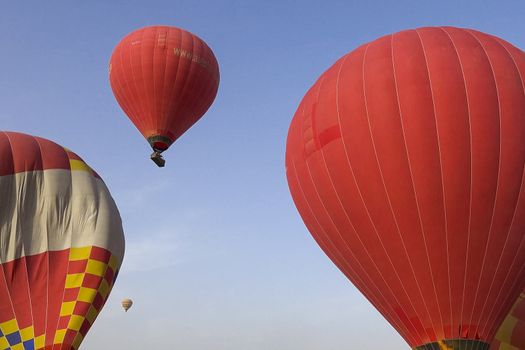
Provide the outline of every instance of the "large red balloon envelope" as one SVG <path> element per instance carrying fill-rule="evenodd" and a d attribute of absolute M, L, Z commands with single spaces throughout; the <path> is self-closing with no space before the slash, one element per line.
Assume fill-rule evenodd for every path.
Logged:
<path fill-rule="evenodd" d="M 113 92 L 119 104 L 134 124 L 148 141 L 154 151 L 152 158 L 160 167 L 165 163 L 160 154 L 164 151 L 195 123 L 201 118 L 211 105 L 217 93 L 219 82 L 219 70 L 217 61 L 213 53 L 206 43 L 195 35 L 182 29 L 165 26 L 152 26 L 137 30 L 127 35 L 115 48 L 110 61 L 110 81 Z"/>
<path fill-rule="evenodd" d="M 496 37 L 472 30 L 449 27 L 435 27 L 404 31 L 377 39 L 356 49 L 339 60 L 319 78 L 303 99 L 292 121 L 287 139 L 286 162 L 288 183 L 295 203 L 306 225 L 320 246 L 341 270 L 389 321 L 412 347 L 419 349 L 487 349 L 498 327 L 525 285 L 525 189 L 523 175 L 525 160 L 525 55 L 523 51 Z"/>

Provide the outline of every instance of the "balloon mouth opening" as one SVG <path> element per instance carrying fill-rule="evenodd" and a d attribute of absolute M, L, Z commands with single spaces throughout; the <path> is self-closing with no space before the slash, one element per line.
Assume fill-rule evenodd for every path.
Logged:
<path fill-rule="evenodd" d="M 169 138 L 165 136 L 159 135 L 155 135 L 147 138 L 148 141 L 153 150 L 160 153 L 168 149 L 172 143 L 173 141 Z"/>
<path fill-rule="evenodd" d="M 152 147 L 154 149 L 158 151 L 165 151 L 169 146 L 168 144 L 158 141 L 160 142 L 153 142 Z"/>
<path fill-rule="evenodd" d="M 443 349 L 456 350 L 469 350 L 473 349 L 484 350 L 489 350 L 489 344 L 485 342 L 480 340 L 466 339 L 451 339 L 447 340 L 443 340 L 425 344 L 414 347 L 413 350 L 439 350 Z"/>

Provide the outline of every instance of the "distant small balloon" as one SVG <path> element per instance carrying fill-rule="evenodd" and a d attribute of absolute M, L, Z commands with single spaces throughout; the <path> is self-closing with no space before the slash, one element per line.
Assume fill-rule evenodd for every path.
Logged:
<path fill-rule="evenodd" d="M 122 300 L 121 304 L 123 308 L 126 312 L 130 309 L 133 304 L 133 301 L 131 299 L 127 299 Z"/>

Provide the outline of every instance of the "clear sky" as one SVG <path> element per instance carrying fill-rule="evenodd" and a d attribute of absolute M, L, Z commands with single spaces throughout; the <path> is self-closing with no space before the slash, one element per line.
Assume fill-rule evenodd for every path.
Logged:
<path fill-rule="evenodd" d="M 288 126 L 301 98 L 318 76 L 342 55 L 379 36 L 404 29 L 430 25 L 450 25 L 475 28 L 501 37 L 525 49 L 525 0 L 474 0 L 320 1 L 260 0 L 214 1 L 210 0 L 134 1 L 13 1 L 3 0 L 0 9 L 0 129 L 24 132 L 48 138 L 79 153 L 104 178 L 120 209 L 127 240 L 126 255 L 118 281 L 105 308 L 81 348 L 87 350 L 123 349 L 240 350 L 272 350 L 409 349 L 401 338 L 322 253 L 302 223 L 289 194 L 284 171 L 285 142 Z M 108 61 L 113 48 L 124 35 L 137 28 L 157 24 L 180 26 L 200 36 L 213 49 L 220 65 L 221 81 L 217 98 L 208 113 L 164 154 L 168 165 L 160 170 L 149 160 L 150 148 L 118 106 L 108 84 Z M 130 297 L 136 303 L 127 314 L 121 310 L 120 299 Z"/>

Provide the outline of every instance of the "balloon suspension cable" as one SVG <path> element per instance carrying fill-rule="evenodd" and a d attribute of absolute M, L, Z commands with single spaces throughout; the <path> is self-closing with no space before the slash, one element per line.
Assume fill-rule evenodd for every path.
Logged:
<path fill-rule="evenodd" d="M 150 157 L 153 162 L 159 167 L 164 167 L 165 165 L 165 158 L 164 160 L 161 154 L 162 151 L 160 151 L 156 149 L 154 149 L 154 151 L 151 155 Z"/>

